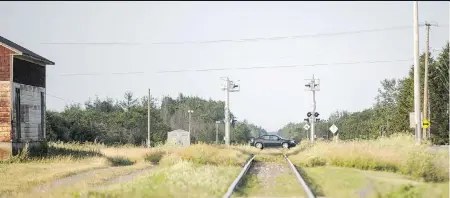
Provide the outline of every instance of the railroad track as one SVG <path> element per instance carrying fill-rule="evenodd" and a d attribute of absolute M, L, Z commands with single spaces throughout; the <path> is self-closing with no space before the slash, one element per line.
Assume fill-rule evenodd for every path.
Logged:
<path fill-rule="evenodd" d="M 235 180 L 232 183 L 229 187 L 223 198 L 230 198 L 233 194 L 239 185 L 242 181 L 246 174 L 248 174 L 248 173 L 255 161 L 255 157 L 258 155 L 253 155 L 250 160 L 246 163 L 242 170 Z M 316 197 L 311 190 L 296 168 L 285 154 L 282 154 L 287 163 L 289 167 L 289 168 L 295 176 L 299 184 L 298 188 L 302 188 L 308 198 L 314 198 Z M 298 196 L 302 196 L 304 195 L 300 195 Z"/>

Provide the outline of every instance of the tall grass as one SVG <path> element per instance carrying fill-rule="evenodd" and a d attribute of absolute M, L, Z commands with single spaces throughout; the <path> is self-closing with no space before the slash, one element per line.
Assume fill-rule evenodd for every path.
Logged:
<path fill-rule="evenodd" d="M 225 147 L 216 145 L 211 145 L 200 143 L 188 147 L 176 148 L 166 148 L 162 147 L 154 150 L 146 155 L 146 160 L 165 166 L 168 166 L 176 164 L 182 161 L 186 161 L 191 162 L 195 164 L 202 165 L 213 165 L 236 166 L 243 166 L 249 158 L 251 156 L 249 154 L 229 147 Z"/>
<path fill-rule="evenodd" d="M 373 170 L 397 172 L 427 181 L 440 182 L 449 180 L 449 163 L 448 152 L 439 152 L 431 151 L 427 145 L 416 145 L 414 137 L 402 134 L 398 134 L 387 138 L 382 138 L 375 140 L 364 140 L 342 142 L 336 143 L 318 142 L 314 145 L 305 147 L 303 151 L 296 154 L 291 154 L 290 159 L 296 164 L 300 166 L 310 167 L 328 165 L 356 168 L 366 170 Z"/>

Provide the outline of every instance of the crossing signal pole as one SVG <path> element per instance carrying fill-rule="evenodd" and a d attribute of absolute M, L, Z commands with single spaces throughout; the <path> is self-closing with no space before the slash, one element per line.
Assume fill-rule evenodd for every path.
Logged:
<path fill-rule="evenodd" d="M 225 110 L 225 118 L 224 122 L 225 126 L 225 143 L 226 145 L 230 145 L 230 127 L 231 119 L 230 121 L 229 102 L 229 93 L 232 92 L 239 92 L 240 90 L 240 86 L 231 80 L 227 77 L 223 77 L 220 79 L 225 81 L 224 87 L 223 85 L 222 90 L 226 91 Z"/>
<path fill-rule="evenodd" d="M 310 118 L 310 122 L 311 126 L 310 130 L 310 140 L 312 144 L 314 142 L 315 134 L 315 127 L 316 117 L 320 116 L 319 115 L 316 111 L 316 104 L 315 93 L 316 91 L 320 91 L 320 80 L 315 78 L 313 74 L 313 78 L 311 79 L 305 79 L 309 82 L 305 85 L 307 91 L 312 91 L 313 95 L 313 110 L 312 112 L 308 112 L 307 116 Z"/>
<path fill-rule="evenodd" d="M 429 69 L 428 63 L 429 61 L 429 35 L 430 27 L 433 26 L 438 26 L 435 24 L 431 24 L 426 22 L 425 24 L 426 28 L 426 43 L 425 62 L 424 86 L 424 90 L 423 94 L 424 94 L 423 100 L 424 98 L 423 105 L 423 114 L 422 116 L 424 120 L 430 120 L 430 110 L 428 107 L 430 106 L 429 99 L 428 79 Z M 429 127 L 427 128 L 423 128 L 423 132 L 422 136 L 424 140 L 426 140 L 431 137 L 430 136 L 430 129 Z"/>

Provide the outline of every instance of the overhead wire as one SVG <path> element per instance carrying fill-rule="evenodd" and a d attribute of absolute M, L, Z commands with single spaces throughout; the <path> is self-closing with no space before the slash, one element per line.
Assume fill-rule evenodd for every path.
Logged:
<path fill-rule="evenodd" d="M 177 44 L 205 44 L 212 43 L 235 42 L 249 42 L 269 40 L 275 40 L 294 39 L 311 37 L 332 36 L 337 36 L 349 34 L 355 34 L 373 32 L 392 30 L 410 29 L 414 27 L 411 26 L 395 26 L 397 27 L 381 28 L 360 30 L 330 33 L 308 34 L 304 35 L 292 36 L 268 37 L 264 38 L 249 38 L 245 39 L 223 40 L 197 41 L 166 42 L 154 42 L 148 44 L 155 45 L 162 45 L 166 44 L 170 45 Z M 245 67 L 229 68 L 215 68 L 205 69 L 183 70 L 175 70 L 157 71 L 156 74 L 167 73 L 194 72 L 220 71 L 229 70 L 241 70 L 264 69 L 284 68 L 305 67 L 310 67 L 332 65 L 339 65 L 362 64 L 364 63 L 369 64 L 378 63 L 401 62 L 410 61 L 413 59 L 405 59 L 401 60 L 375 61 L 356 62 L 315 64 L 298 65 L 300 64 L 290 65 L 266 66 Z M 142 42 L 43 42 L 39 44 L 50 45 L 142 45 Z M 115 72 L 113 73 L 95 73 L 73 74 L 63 74 L 59 76 L 70 76 L 103 75 L 107 74 L 118 75 L 145 74 L 145 72 Z M 48 96 L 62 100 L 66 102 L 69 101 L 63 98 L 46 93 Z M 441 27 L 448 27 L 448 24 L 438 26 Z M 82 104 L 77 102 L 71 101 L 71 103 Z M 420 24 L 419 27 L 425 26 L 424 24 Z"/>
<path fill-rule="evenodd" d="M 410 58 L 410 59 L 389 60 L 367 61 L 346 62 L 328 63 L 306 64 L 283 65 L 267 66 L 242 67 L 238 67 L 218 68 L 196 69 L 190 70 L 167 70 L 152 72 L 156 74 L 171 73 L 194 72 L 205 72 L 214 71 L 237 70 L 243 70 L 266 69 L 288 68 L 303 67 L 315 67 L 319 66 L 340 65 L 365 64 L 383 63 L 402 62 L 411 61 L 414 59 Z M 125 72 L 103 73 L 86 73 L 62 74 L 59 76 L 88 76 L 105 75 L 110 74 L 115 75 L 119 75 L 142 74 L 147 73 L 142 71 L 140 72 Z"/>
<path fill-rule="evenodd" d="M 70 100 L 65 99 L 61 97 L 46 93 L 45 93 L 46 95 L 51 97 L 54 98 L 59 99 L 63 101 L 67 104 L 68 103 L 77 104 L 81 104 L 81 103 Z"/>
<path fill-rule="evenodd" d="M 384 31 L 391 30 L 412 29 L 414 26 L 393 26 L 395 27 L 381 28 L 367 29 L 361 30 L 349 31 L 329 33 L 324 33 L 310 34 L 291 36 L 266 37 L 254 38 L 232 39 L 213 40 L 203 41 L 184 41 L 162 42 L 153 42 L 149 43 L 139 42 L 45 42 L 39 43 L 46 45 L 142 45 L 146 44 L 155 45 L 167 45 L 190 44 L 204 44 L 215 43 L 238 42 L 251 42 L 269 40 L 275 40 L 294 39 L 316 37 L 333 36 L 337 36 L 350 34 L 354 34 L 374 32 Z M 438 27 L 448 27 L 448 25 L 442 25 Z M 424 23 L 418 26 L 423 28 Z"/>

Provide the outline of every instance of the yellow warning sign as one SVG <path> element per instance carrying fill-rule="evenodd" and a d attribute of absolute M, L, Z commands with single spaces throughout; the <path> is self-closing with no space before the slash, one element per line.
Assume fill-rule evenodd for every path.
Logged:
<path fill-rule="evenodd" d="M 428 120 L 424 119 L 423 122 L 423 128 L 427 129 L 428 127 L 429 129 L 430 124 Z"/>

